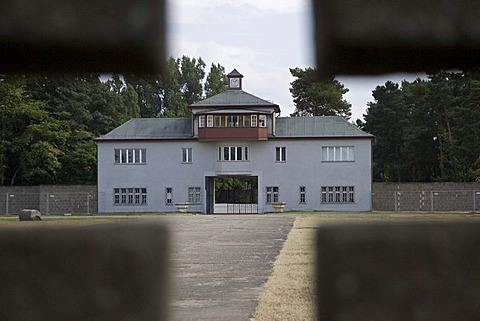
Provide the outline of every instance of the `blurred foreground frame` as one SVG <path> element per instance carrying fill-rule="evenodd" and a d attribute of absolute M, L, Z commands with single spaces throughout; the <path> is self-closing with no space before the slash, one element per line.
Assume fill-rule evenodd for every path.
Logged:
<path fill-rule="evenodd" d="M 390 0 L 314 0 L 315 34 L 317 70 L 322 78 L 338 75 L 371 75 L 395 72 L 423 72 L 455 69 L 462 70 L 478 68 L 480 64 L 480 29 L 478 21 L 480 14 L 480 2 L 465 0 L 406 0 L 402 1 Z"/>
<path fill-rule="evenodd" d="M 319 320 L 339 321 L 350 320 L 367 321 L 442 320 L 477 320 L 480 313 L 480 228 L 480 220 L 459 220 L 394 222 L 348 223 L 320 227 L 317 233 L 316 292 L 318 296 L 317 315 Z"/>
<path fill-rule="evenodd" d="M 65 1 L 45 0 L 20 1 L 16 0 L 1 0 L 0 5 L 0 73 L 60 73 L 67 74 L 91 72 L 106 73 L 112 72 L 121 73 L 159 73 L 163 71 L 166 52 L 166 0 L 69 0 Z"/>

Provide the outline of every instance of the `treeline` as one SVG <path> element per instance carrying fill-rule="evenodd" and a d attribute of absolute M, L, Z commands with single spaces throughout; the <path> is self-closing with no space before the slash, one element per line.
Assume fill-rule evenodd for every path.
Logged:
<path fill-rule="evenodd" d="M 374 101 L 369 103 L 363 122 L 357 121 L 358 125 L 364 130 L 376 136 L 373 146 L 373 170 L 374 182 L 431 182 L 452 181 L 457 182 L 480 181 L 480 71 L 456 72 L 442 72 L 427 73 L 427 79 L 418 79 L 412 82 L 403 81 L 400 85 L 389 81 L 373 90 Z"/>
<path fill-rule="evenodd" d="M 0 75 L 0 185 L 75 184 L 96 184 L 96 146 L 93 139 L 108 132 L 133 117 L 188 117 L 188 105 L 205 98 L 224 91 L 227 86 L 224 67 L 218 64 L 211 64 L 207 75 L 205 62 L 200 58 L 196 59 L 184 56 L 176 59 L 172 57 L 167 61 L 167 71 L 164 77 L 157 75 L 141 76 L 129 74 L 119 75 L 109 75 L 89 74 L 70 76 L 32 75 Z"/>

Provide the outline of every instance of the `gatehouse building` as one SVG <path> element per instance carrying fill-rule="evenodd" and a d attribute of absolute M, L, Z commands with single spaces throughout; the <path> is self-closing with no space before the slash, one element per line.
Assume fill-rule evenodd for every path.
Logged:
<path fill-rule="evenodd" d="M 243 91 L 243 75 L 234 69 L 228 76 L 228 90 L 189 106 L 191 113 L 191 118 L 133 118 L 107 134 L 97 138 L 98 154 L 98 209 L 100 213 L 117 212 L 177 212 L 179 204 L 187 204 L 189 212 L 210 213 L 260 213 L 273 212 L 276 204 L 283 202 L 286 210 L 311 211 L 370 211 L 372 183 L 371 168 L 373 136 L 362 131 L 341 117 L 335 116 L 303 117 L 280 117 L 280 107 L 276 104 Z"/>

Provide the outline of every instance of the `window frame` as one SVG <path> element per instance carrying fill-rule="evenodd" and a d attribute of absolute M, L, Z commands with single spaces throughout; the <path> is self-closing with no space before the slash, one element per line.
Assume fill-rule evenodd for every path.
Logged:
<path fill-rule="evenodd" d="M 146 161 L 147 155 L 146 148 L 114 148 L 114 164 L 118 165 L 147 164 L 147 159 Z"/>
<path fill-rule="evenodd" d="M 148 205 L 147 202 L 147 188 L 143 187 L 114 187 L 113 190 L 113 206 L 144 206 Z"/>
<path fill-rule="evenodd" d="M 206 124 L 208 128 L 214 127 L 214 120 L 213 115 L 207 115 L 207 120 Z"/>
<path fill-rule="evenodd" d="M 223 145 L 218 147 L 218 156 L 217 161 L 234 162 L 246 162 L 250 161 L 249 158 L 249 146 L 243 145 Z"/>
<path fill-rule="evenodd" d="M 263 128 L 267 127 L 267 119 L 266 115 L 259 115 L 258 120 L 259 127 Z"/>
<path fill-rule="evenodd" d="M 206 124 L 205 115 L 200 115 L 198 119 L 198 127 L 201 128 L 202 128 L 206 127 Z"/>
<path fill-rule="evenodd" d="M 306 204 L 306 186 L 299 186 L 299 204 Z"/>
<path fill-rule="evenodd" d="M 192 164 L 193 162 L 193 151 L 192 147 L 185 147 L 181 149 L 182 153 L 182 164 Z"/>
<path fill-rule="evenodd" d="M 347 146 L 322 146 L 322 154 L 321 156 L 322 162 L 355 162 L 355 149 L 353 145 L 349 145 Z"/>
<path fill-rule="evenodd" d="M 251 115 L 251 119 L 250 126 L 253 127 L 258 127 L 257 119 L 258 119 L 257 115 Z"/>
<path fill-rule="evenodd" d="M 193 205 L 197 205 L 202 204 L 201 193 L 201 187 L 188 187 L 188 193 L 187 198 L 189 203 Z"/>
<path fill-rule="evenodd" d="M 287 161 L 286 154 L 286 147 L 276 147 L 275 150 L 275 158 L 277 163 L 284 163 Z"/>
<path fill-rule="evenodd" d="M 320 204 L 355 204 L 355 186 L 349 185 L 345 186 L 321 186 L 320 191 Z"/>
<path fill-rule="evenodd" d="M 171 187 L 165 187 L 165 205 L 168 206 L 172 206 L 174 205 L 173 200 L 173 188 Z"/>
<path fill-rule="evenodd" d="M 279 187 L 277 186 L 266 186 L 265 190 L 266 192 L 265 203 L 267 204 L 271 204 L 279 201 Z"/>

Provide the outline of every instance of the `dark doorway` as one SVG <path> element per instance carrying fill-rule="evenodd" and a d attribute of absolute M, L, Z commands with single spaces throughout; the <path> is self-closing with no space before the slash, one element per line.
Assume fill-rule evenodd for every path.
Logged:
<path fill-rule="evenodd" d="M 215 195 L 214 199 L 215 205 L 214 213 L 241 214 L 249 214 L 258 213 L 258 177 L 254 176 L 221 176 L 214 178 L 214 183 Z"/>

